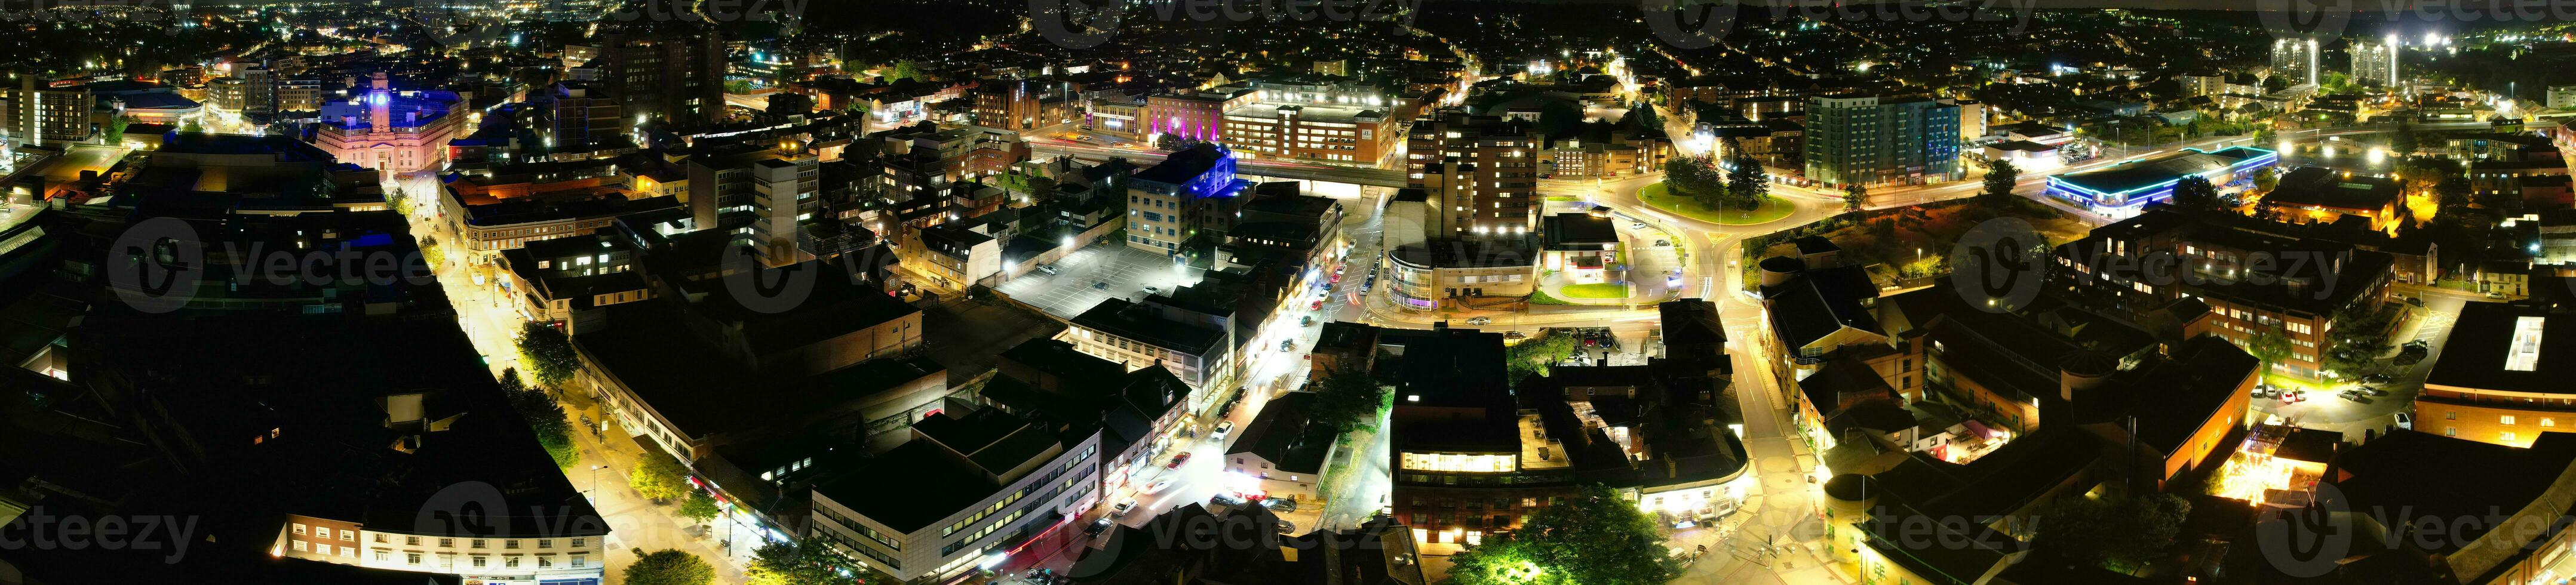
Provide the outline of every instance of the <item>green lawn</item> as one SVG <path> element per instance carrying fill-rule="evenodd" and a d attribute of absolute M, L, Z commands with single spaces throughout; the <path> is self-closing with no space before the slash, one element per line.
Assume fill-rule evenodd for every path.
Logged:
<path fill-rule="evenodd" d="M 1620 299 L 1628 297 L 1628 291 L 1625 283 L 1595 283 L 1593 284 L 1573 284 L 1564 286 L 1562 290 L 1565 295 L 1572 298 L 1591 299 Z"/>
<path fill-rule="evenodd" d="M 1775 196 L 1767 196 L 1760 207 L 1751 211 L 1726 210 L 1720 211 L 1706 209 L 1697 202 L 1670 193 L 1665 183 L 1659 182 L 1643 187 L 1638 193 L 1638 198 L 1646 204 L 1662 210 L 1709 222 L 1727 225 L 1750 225 L 1768 223 L 1786 217 L 1795 211 L 1794 205 Z"/>

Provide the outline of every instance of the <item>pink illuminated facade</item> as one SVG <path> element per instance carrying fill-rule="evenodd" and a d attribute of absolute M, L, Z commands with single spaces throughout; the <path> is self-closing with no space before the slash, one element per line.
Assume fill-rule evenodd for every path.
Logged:
<path fill-rule="evenodd" d="M 1258 100 L 1259 91 L 1247 89 L 1230 91 L 1200 92 L 1188 94 L 1150 96 L 1147 101 L 1144 124 L 1147 141 L 1158 140 L 1159 136 L 1168 135 L 1196 141 L 1217 142 L 1223 139 L 1224 111 L 1253 103 Z"/>
<path fill-rule="evenodd" d="M 392 174 L 441 169 L 448 160 L 448 143 L 466 130 L 463 113 L 454 111 L 462 102 L 455 93 L 442 91 L 394 92 L 383 87 L 381 79 L 375 88 L 362 95 L 350 109 L 330 108 L 343 114 L 334 118 L 327 117 L 313 137 L 313 144 L 344 162 Z"/>

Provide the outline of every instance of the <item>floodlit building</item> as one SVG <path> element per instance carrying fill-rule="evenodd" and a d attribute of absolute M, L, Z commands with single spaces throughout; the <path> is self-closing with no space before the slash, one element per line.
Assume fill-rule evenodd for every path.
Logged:
<path fill-rule="evenodd" d="M 1922 184 L 1960 180 L 1965 175 L 1959 164 L 1960 120 L 1959 106 L 1923 98 L 1890 99 L 1870 96 L 1820 96 L 1809 99 L 1804 133 L 1806 178 L 1824 185 Z"/>
<path fill-rule="evenodd" d="M 2271 75 L 2287 77 L 2290 86 L 2317 84 L 2319 79 L 2319 41 L 2313 38 L 2278 38 L 2271 49 Z"/>
<path fill-rule="evenodd" d="M 1166 157 L 1163 162 L 1134 174 L 1128 181 L 1127 246 L 1175 257 L 1185 250 L 1184 245 L 1205 232 L 1212 236 L 1229 229 L 1248 196 L 1244 196 L 1251 183 L 1236 177 L 1236 163 L 1232 150 L 1213 144 L 1201 144 Z"/>
<path fill-rule="evenodd" d="M 2186 176 L 2197 176 L 2222 189 L 2236 181 L 2250 179 L 2254 171 L 2277 163 L 2280 155 L 2270 150 L 2241 146 L 2213 151 L 2188 148 L 2170 155 L 2123 163 L 2095 170 L 2048 177 L 2048 194 L 2085 206 L 2097 212 L 2117 217 L 2133 214 L 2148 203 L 2169 200 L 2179 179 Z"/>
<path fill-rule="evenodd" d="M 965 414 L 933 413 L 910 425 L 911 440 L 874 458 L 856 472 L 814 488 L 812 534 L 829 541 L 850 558 L 906 582 L 940 582 L 1008 560 L 1024 544 L 1089 509 L 1098 502 L 1100 438 L 1098 427 L 1057 428 L 993 408 Z"/>
<path fill-rule="evenodd" d="M 2382 87 L 2394 87 L 2400 79 L 2398 69 L 2403 43 L 2392 35 L 2382 42 L 2374 42 L 2366 40 L 2354 40 L 2349 43 L 2347 50 L 2350 55 L 2353 81 L 2361 84 Z"/>
<path fill-rule="evenodd" d="M 455 93 L 442 91 L 406 91 L 397 93 L 387 88 L 380 74 L 373 89 L 357 98 L 366 116 L 346 115 L 324 121 L 314 135 L 312 144 L 331 154 L 340 161 L 390 174 L 443 170 L 449 158 L 448 142 L 465 134 L 464 113 L 453 111 L 464 103 Z"/>

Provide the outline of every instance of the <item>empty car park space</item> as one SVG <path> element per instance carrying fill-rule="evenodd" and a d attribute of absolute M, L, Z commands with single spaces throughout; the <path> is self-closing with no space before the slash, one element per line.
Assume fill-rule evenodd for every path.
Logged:
<path fill-rule="evenodd" d="M 1061 318 L 1072 318 L 1109 297 L 1139 298 L 1147 286 L 1162 291 L 1198 282 L 1197 270 L 1176 269 L 1171 260 L 1162 255 L 1111 243 L 1086 247 L 1053 264 L 1056 274 L 1033 271 L 1004 283 L 998 288 L 1001 292 Z"/>

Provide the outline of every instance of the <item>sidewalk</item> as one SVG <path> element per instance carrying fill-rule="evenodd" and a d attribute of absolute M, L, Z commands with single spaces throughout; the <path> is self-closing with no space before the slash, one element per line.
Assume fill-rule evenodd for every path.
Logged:
<path fill-rule="evenodd" d="M 629 473 L 641 456 L 668 456 L 647 449 L 623 433 L 619 425 L 611 424 L 598 436 L 579 428 L 573 434 L 581 459 L 566 472 L 568 480 L 591 498 L 594 507 L 611 528 L 606 543 L 608 583 L 623 582 L 623 570 L 637 559 L 632 549 L 641 548 L 648 552 L 671 548 L 691 553 L 715 567 L 719 582 L 740 582 L 745 579 L 743 570 L 761 541 L 756 535 L 736 534 L 731 558 L 718 552 L 716 539 L 722 537 L 721 527 L 703 533 L 676 516 L 677 504 L 655 505 L 630 487 Z M 568 392 L 562 399 L 577 428 L 582 415 L 591 415 L 594 427 L 603 419 L 590 399 Z M 725 520 L 721 518 L 710 522 L 710 527 Z"/>

